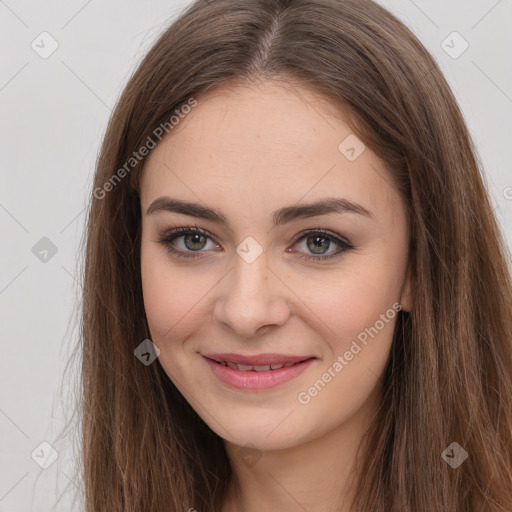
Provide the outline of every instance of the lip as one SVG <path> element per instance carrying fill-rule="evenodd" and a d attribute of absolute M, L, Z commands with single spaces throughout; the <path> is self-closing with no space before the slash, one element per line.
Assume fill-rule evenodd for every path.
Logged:
<path fill-rule="evenodd" d="M 215 353 L 211 354 L 202 354 L 205 358 L 221 361 L 231 362 L 249 365 L 264 365 L 275 364 L 296 363 L 315 357 L 314 355 L 297 356 L 272 353 L 266 353 L 249 356 L 233 353 Z"/>
<path fill-rule="evenodd" d="M 274 370 L 262 371 L 255 371 L 253 370 L 243 371 L 225 366 L 210 359 L 206 356 L 202 356 L 209 366 L 213 374 L 222 382 L 234 388 L 244 390 L 262 390 L 274 388 L 283 384 L 297 377 L 301 374 L 316 361 L 315 356 L 304 360 L 304 357 L 299 357 L 299 362 L 289 367 Z M 274 362 L 278 364 L 283 360 Z M 240 363 L 243 364 L 251 364 L 249 363 Z M 268 361 L 268 354 L 266 356 Z"/>

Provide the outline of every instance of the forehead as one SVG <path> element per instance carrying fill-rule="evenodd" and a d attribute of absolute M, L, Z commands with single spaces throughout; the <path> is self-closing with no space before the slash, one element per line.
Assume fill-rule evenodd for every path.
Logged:
<path fill-rule="evenodd" d="M 160 149 L 172 148 L 178 145 L 185 151 L 189 149 L 200 150 L 196 157 L 207 157 L 214 162 L 222 157 L 222 163 L 226 164 L 230 154 L 235 164 L 242 157 L 254 159 L 279 156 L 291 158 L 299 153 L 300 158 L 309 157 L 318 158 L 318 149 L 326 149 L 333 141 L 325 140 L 327 136 L 334 137 L 334 141 L 339 137 L 340 123 L 348 133 L 351 129 L 340 119 L 337 126 L 332 122 L 335 108 L 324 99 L 308 90 L 274 82 L 265 82 L 257 84 L 227 87 L 209 92 L 199 98 L 196 105 L 173 129 L 166 141 L 160 145 Z M 282 167 L 283 163 L 281 158 L 278 166 Z"/>
<path fill-rule="evenodd" d="M 146 161 L 141 181 L 141 199 L 143 208 L 156 198 L 165 194 L 193 201 L 201 200 L 208 204 L 222 209 L 229 216 L 229 205 L 237 208 L 242 205 L 245 212 L 259 214 L 261 206 L 270 209 L 304 200 L 311 201 L 334 195 L 383 208 L 393 202 L 393 187 L 381 161 L 367 147 L 355 161 L 350 161 L 339 149 L 340 144 L 350 136 L 354 137 L 352 128 L 340 117 L 338 108 L 311 90 L 265 81 L 256 85 L 225 88 L 209 92 L 199 98 L 195 107 L 179 121 L 166 138 L 151 152 Z"/>

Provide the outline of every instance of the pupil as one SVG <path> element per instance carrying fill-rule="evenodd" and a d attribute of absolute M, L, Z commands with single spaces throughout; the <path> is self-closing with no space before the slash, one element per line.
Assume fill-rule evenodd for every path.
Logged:
<path fill-rule="evenodd" d="M 314 237 L 310 237 L 309 240 L 313 240 L 313 242 L 311 245 L 308 241 L 308 246 L 312 251 L 313 252 L 317 252 L 313 249 L 320 248 L 321 248 L 322 244 L 322 242 L 324 242 L 329 239 L 325 238 L 327 237 L 321 237 L 318 236 Z M 324 249 L 328 249 L 329 245 L 329 243 L 327 243 L 327 247 Z"/>
<path fill-rule="evenodd" d="M 188 241 L 191 236 L 193 240 L 192 244 L 199 243 L 201 243 L 198 241 L 202 238 L 206 238 L 203 235 L 199 234 L 189 234 L 185 236 L 185 244 L 189 250 L 198 250 L 203 248 L 204 246 L 204 242 L 202 247 L 190 247 L 188 243 L 187 244 L 187 239 Z"/>
<path fill-rule="evenodd" d="M 204 248 L 204 241 L 205 237 L 200 234 L 189 234 L 185 236 L 185 244 L 189 250 L 198 250 Z M 311 237 L 308 239 L 308 247 L 313 251 L 311 252 L 317 252 L 316 249 L 320 248 L 321 250 L 323 244 L 325 246 L 324 249 L 327 250 L 329 246 L 328 238 L 316 236 L 317 237 Z M 200 244 L 200 247 L 191 247 L 187 241 L 191 239 L 188 237 L 192 237 L 192 245 L 196 244 Z M 203 243 L 201 246 L 201 238 Z M 311 244 L 310 240 L 314 240 Z M 317 251 L 321 253 L 323 251 Z"/>

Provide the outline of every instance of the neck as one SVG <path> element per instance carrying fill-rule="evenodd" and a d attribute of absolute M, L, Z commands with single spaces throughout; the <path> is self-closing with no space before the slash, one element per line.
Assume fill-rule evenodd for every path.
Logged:
<path fill-rule="evenodd" d="M 284 512 L 303 510 L 310 512 L 349 512 L 354 489 L 350 486 L 358 476 L 354 471 L 358 449 L 371 419 L 374 409 L 362 408 L 344 422 L 319 437 L 302 442 L 300 445 L 285 449 L 261 451 L 254 450 L 255 457 L 251 460 L 241 456 L 240 447 L 225 440 L 227 452 L 233 469 L 234 478 L 230 483 L 227 497 L 221 512 L 268 512 L 277 510 Z"/>

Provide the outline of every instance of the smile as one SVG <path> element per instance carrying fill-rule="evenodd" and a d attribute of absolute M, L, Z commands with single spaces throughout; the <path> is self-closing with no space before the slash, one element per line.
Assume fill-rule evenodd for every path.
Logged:
<path fill-rule="evenodd" d="M 255 371 L 259 372 L 266 371 L 277 370 L 283 368 L 287 368 L 299 363 L 285 363 L 266 365 L 248 365 L 236 363 L 229 361 L 214 361 L 219 364 L 241 371 Z"/>
<path fill-rule="evenodd" d="M 227 360 L 218 360 L 203 356 L 211 371 L 217 379 L 231 387 L 244 390 L 262 390 L 274 388 L 283 384 L 297 377 L 316 361 L 316 357 L 310 357 L 306 359 L 298 357 L 299 361 L 275 362 L 264 364 L 248 364 Z M 267 359 L 275 358 L 277 356 L 273 356 Z M 264 358 L 266 356 L 261 356 L 260 359 Z"/>

